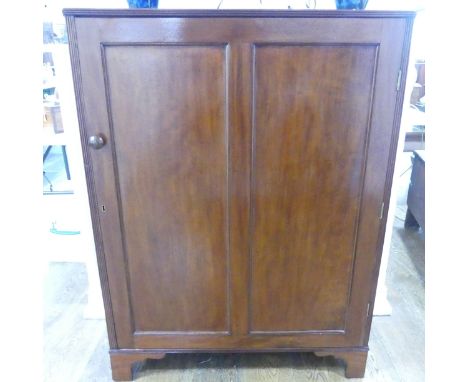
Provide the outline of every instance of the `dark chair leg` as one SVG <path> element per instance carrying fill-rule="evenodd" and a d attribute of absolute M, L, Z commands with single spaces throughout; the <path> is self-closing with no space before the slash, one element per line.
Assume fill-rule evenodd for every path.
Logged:
<path fill-rule="evenodd" d="M 43 155 L 43 162 L 45 161 L 50 152 L 52 148 L 52 145 L 49 145 L 46 150 L 44 154 Z"/>
<path fill-rule="evenodd" d="M 68 160 L 66 151 L 66 147 L 64 144 L 62 147 L 62 151 L 65 168 L 67 176 L 67 179 L 70 180 L 71 178 L 69 168 Z"/>

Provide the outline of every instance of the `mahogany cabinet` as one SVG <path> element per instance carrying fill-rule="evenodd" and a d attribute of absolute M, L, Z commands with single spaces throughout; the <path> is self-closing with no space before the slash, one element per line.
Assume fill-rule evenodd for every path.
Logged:
<path fill-rule="evenodd" d="M 413 16 L 412 12 L 350 11 L 253 11 L 98 10 L 66 9 L 66 15 L 77 103 L 95 239 L 107 320 L 113 376 L 115 380 L 131 379 L 131 363 L 149 358 L 162 358 L 166 353 L 201 352 L 301 351 L 344 358 L 348 378 L 364 375 L 374 299 L 401 114 Z"/>

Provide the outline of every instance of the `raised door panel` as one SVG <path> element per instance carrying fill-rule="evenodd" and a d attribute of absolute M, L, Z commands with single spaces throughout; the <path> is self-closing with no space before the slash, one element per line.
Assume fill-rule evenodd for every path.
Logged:
<path fill-rule="evenodd" d="M 335 331 L 344 333 L 349 302 L 357 234 L 357 228 L 364 177 L 367 139 L 370 123 L 378 46 L 370 44 L 333 44 L 267 45 L 255 46 L 253 98 L 254 119 L 252 151 L 251 218 L 250 333 L 273 333 Z"/>
<path fill-rule="evenodd" d="M 226 96 L 226 46 L 206 46 L 146 44 L 122 45 L 103 44 L 102 50 L 113 153 L 120 218 L 121 232 L 126 261 L 128 290 L 134 331 L 138 333 L 229 332 L 228 299 L 228 154 Z"/>

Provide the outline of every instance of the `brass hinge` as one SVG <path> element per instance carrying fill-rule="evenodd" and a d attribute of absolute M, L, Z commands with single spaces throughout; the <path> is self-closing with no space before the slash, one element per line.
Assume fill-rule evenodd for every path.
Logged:
<path fill-rule="evenodd" d="M 379 220 L 381 220 L 383 217 L 385 204 L 383 201 L 382 203 L 379 216 Z"/>
<path fill-rule="evenodd" d="M 400 90 L 401 82 L 402 72 L 401 68 L 398 73 L 398 75 L 396 89 L 398 91 Z"/>

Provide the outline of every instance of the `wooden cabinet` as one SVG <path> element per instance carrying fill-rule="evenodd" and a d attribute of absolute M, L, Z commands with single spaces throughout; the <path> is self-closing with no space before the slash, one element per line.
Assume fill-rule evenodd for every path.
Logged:
<path fill-rule="evenodd" d="M 97 252 L 105 304 L 114 380 L 130 379 L 132 362 L 176 352 L 312 351 L 345 359 L 349 378 L 364 375 L 371 319 L 401 112 L 413 14 L 408 12 L 336 11 L 259 11 L 65 10 Z"/>

